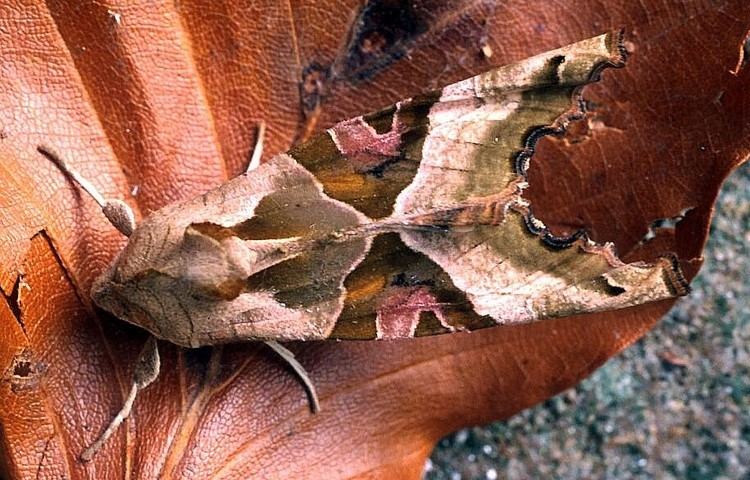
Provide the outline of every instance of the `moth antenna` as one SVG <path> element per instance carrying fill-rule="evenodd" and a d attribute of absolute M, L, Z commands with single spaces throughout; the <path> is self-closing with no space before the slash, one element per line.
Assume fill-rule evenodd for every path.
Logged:
<path fill-rule="evenodd" d="M 320 410 L 320 404 L 316 389 L 306 370 L 304 368 L 297 360 L 295 356 L 292 352 L 275 341 L 265 341 L 264 343 L 277 353 L 283 360 L 289 364 L 301 380 L 308 394 L 310 402 L 310 406 L 312 413 L 318 413 Z"/>
<path fill-rule="evenodd" d="M 251 171 L 257 168 L 260 164 L 264 146 L 264 139 L 266 127 L 265 123 L 262 119 L 258 124 L 256 134 L 256 140 L 254 148 L 251 157 L 250 161 L 246 170 L 246 173 Z"/>
<path fill-rule="evenodd" d="M 62 170 L 64 174 L 72 179 L 88 194 L 92 197 L 101 208 L 105 216 L 114 227 L 124 235 L 128 237 L 132 234 L 135 228 L 135 218 L 132 210 L 124 201 L 117 199 L 107 199 L 98 191 L 94 185 L 73 168 L 58 154 L 54 150 L 47 146 L 38 146 L 37 150 L 50 160 Z"/>
<path fill-rule="evenodd" d="M 111 436 L 128 417 L 131 413 L 134 402 L 139 391 L 145 388 L 153 382 L 158 376 L 160 369 L 160 358 L 158 350 L 158 346 L 155 337 L 151 336 L 147 341 L 140 353 L 134 370 L 132 383 L 130 389 L 120 410 L 107 427 L 91 445 L 84 450 L 80 456 L 81 462 L 89 462 L 94 456 L 104 445 Z"/>

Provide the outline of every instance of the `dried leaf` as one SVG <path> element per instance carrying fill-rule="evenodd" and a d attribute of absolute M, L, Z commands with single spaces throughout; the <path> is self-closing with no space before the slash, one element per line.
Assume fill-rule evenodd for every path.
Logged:
<path fill-rule="evenodd" d="M 40 144 L 53 144 L 109 197 L 123 198 L 142 213 L 202 193 L 242 171 L 253 142 L 254 124 L 263 119 L 269 126 L 268 155 L 287 149 L 293 141 L 342 120 L 505 64 L 612 29 L 625 28 L 632 53 L 625 70 L 604 73 L 602 81 L 585 92 L 594 115 L 561 139 L 541 139 L 531 166 L 529 197 L 537 215 L 559 235 L 585 227 L 598 242 L 613 241 L 625 260 L 651 260 L 670 250 L 684 259 L 698 259 L 706 237 L 712 205 L 721 181 L 750 152 L 748 68 L 732 74 L 750 25 L 742 0 L 720 3 L 650 2 L 578 2 L 548 3 L 462 1 L 411 3 L 371 2 L 360 12 L 359 3 L 292 6 L 270 2 L 234 8 L 218 2 L 151 3 L 147 6 L 77 2 L 31 2 L 22 9 L 13 3 L 0 5 L 0 23 L 10 35 L 0 35 L 0 206 L 0 284 L 5 298 L 0 303 L 0 415 L 3 474 L 8 477 L 135 478 L 359 477 L 416 478 L 436 438 L 461 426 L 505 417 L 570 385 L 643 334 L 669 308 L 669 302 L 622 311 L 405 342 L 321 343 L 292 346 L 320 389 L 324 411 L 311 417 L 299 385 L 269 351 L 253 344 L 225 347 L 221 360 L 210 350 L 165 349 L 162 377 L 139 397 L 132 420 L 91 464 L 83 466 L 75 458 L 121 405 L 134 360 L 145 338 L 139 330 L 92 311 L 86 292 L 124 243 L 87 198 L 81 196 L 35 148 Z M 672 217 L 691 207 L 677 227 L 639 245 L 653 220 Z M 682 264 L 691 277 L 701 261 Z"/>

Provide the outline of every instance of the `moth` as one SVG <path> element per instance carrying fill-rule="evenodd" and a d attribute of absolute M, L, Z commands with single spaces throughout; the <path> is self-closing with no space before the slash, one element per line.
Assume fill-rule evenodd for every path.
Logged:
<path fill-rule="evenodd" d="M 540 136 L 562 132 L 569 121 L 582 116 L 581 86 L 597 79 L 602 68 L 624 62 L 621 33 L 608 33 L 481 74 L 433 92 L 406 99 L 381 111 L 342 122 L 304 143 L 261 164 L 258 147 L 246 173 L 194 199 L 154 211 L 136 227 L 131 211 L 123 201 L 103 199 L 94 187 L 48 149 L 39 147 L 99 203 L 107 217 L 130 241 L 93 286 L 91 296 L 95 304 L 119 318 L 148 330 L 155 337 L 187 348 L 243 341 L 264 341 L 286 358 L 308 386 L 314 408 L 318 405 L 310 379 L 291 353 L 276 342 L 296 340 L 357 340 L 406 338 L 464 331 L 582 313 L 617 309 L 687 294 L 688 285 L 675 258 L 663 257 L 652 263 L 622 263 L 611 244 L 594 244 L 583 231 L 567 237 L 554 236 L 534 214 L 523 195 L 529 161 Z M 89 460 L 128 415 L 138 391 L 156 379 L 159 367 L 157 344 L 152 338 L 141 353 L 126 404 L 107 428 L 81 456 Z"/>

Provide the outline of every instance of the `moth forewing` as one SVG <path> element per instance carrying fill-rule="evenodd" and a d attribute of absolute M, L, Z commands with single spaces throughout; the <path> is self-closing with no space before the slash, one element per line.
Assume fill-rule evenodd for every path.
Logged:
<path fill-rule="evenodd" d="M 402 227 L 389 236 L 377 238 L 366 258 L 346 279 L 347 297 L 332 338 L 386 338 L 431 335 L 573 314 L 622 308 L 686 293 L 687 287 L 677 263 L 665 258 L 654 263 L 625 266 L 615 255 L 612 246 L 597 246 L 582 231 L 570 237 L 555 237 L 533 214 L 522 193 L 527 184 L 526 171 L 537 140 L 545 134 L 561 133 L 569 121 L 582 116 L 581 86 L 596 79 L 603 66 L 623 64 L 625 54 L 618 32 L 596 37 L 467 79 L 432 93 L 405 100 L 383 111 L 342 122 L 317 138 L 292 150 L 290 154 L 320 179 L 327 195 L 350 203 L 374 219 L 383 218 Z"/>

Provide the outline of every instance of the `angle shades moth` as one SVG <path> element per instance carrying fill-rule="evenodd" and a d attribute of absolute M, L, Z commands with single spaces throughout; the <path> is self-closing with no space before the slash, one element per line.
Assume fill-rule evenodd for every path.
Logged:
<path fill-rule="evenodd" d="M 593 79 L 604 64 L 619 64 L 623 57 L 615 34 L 591 39 L 450 85 L 437 92 L 406 100 L 377 113 L 344 121 L 315 138 L 196 199 L 155 212 L 141 224 L 111 268 L 96 283 L 92 292 L 95 302 L 118 317 L 144 327 L 158 337 L 188 347 L 244 340 L 308 340 L 397 338 L 465 330 L 571 314 L 620 308 L 682 294 L 687 290 L 677 265 L 664 258 L 653 264 L 621 264 L 610 245 L 595 245 L 582 234 L 556 239 L 532 214 L 522 195 L 533 144 L 541 134 L 559 130 L 581 109 L 570 101 L 580 86 Z"/>
<path fill-rule="evenodd" d="M 155 337 L 186 347 L 250 341 L 395 339 L 449 333 L 575 314 L 618 309 L 687 294 L 688 286 L 675 259 L 661 258 L 652 263 L 622 263 L 611 244 L 594 244 L 583 231 L 567 237 L 555 237 L 533 214 L 522 193 L 527 184 L 526 174 L 536 141 L 545 134 L 562 132 L 569 121 L 583 114 L 580 92 L 607 65 L 621 65 L 625 56 L 619 33 L 608 33 L 481 74 L 432 92 L 404 100 L 375 113 L 346 120 L 283 154 L 278 155 L 217 188 L 187 202 L 165 206 L 123 233 L 130 236 L 127 246 L 93 285 L 91 296 L 99 307 L 152 333 Z M 154 379 L 149 372 L 134 382 L 134 393 Z M 110 208 L 112 217 L 126 217 L 122 205 Z"/>

